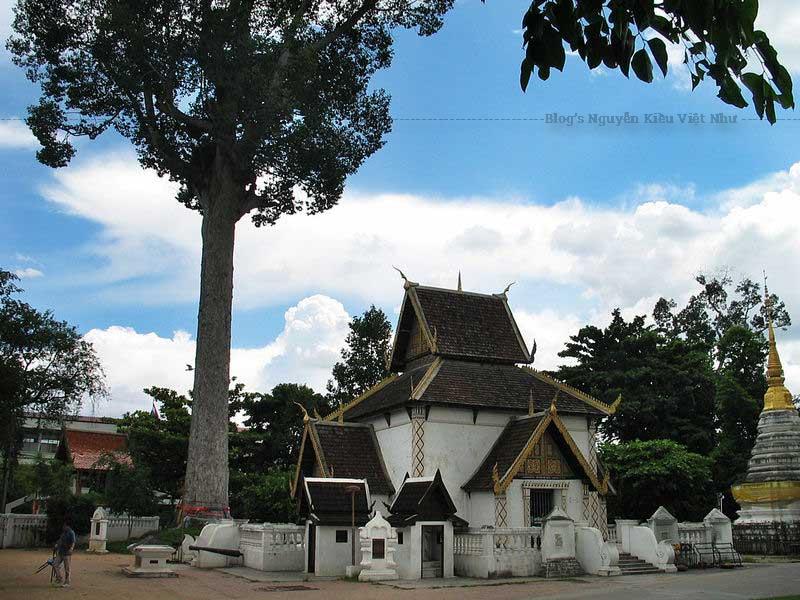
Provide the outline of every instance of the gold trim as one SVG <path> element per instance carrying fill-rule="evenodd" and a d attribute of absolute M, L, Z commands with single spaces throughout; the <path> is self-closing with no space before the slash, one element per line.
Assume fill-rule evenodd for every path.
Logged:
<path fill-rule="evenodd" d="M 441 357 L 436 357 L 417 384 L 418 385 L 412 387 L 411 400 L 420 400 L 422 396 L 438 373 L 444 361 Z"/>
<path fill-rule="evenodd" d="M 564 439 L 586 475 L 596 490 L 602 495 L 607 495 L 608 483 L 607 475 L 604 481 L 600 482 L 566 428 L 552 405 L 550 410 L 537 426 L 523 449 L 503 476 L 494 485 L 494 493 L 499 494 L 505 492 L 523 465 L 551 422 L 555 425 Z"/>
<path fill-rule="evenodd" d="M 416 315 L 421 328 L 427 340 L 431 353 L 433 354 L 437 353 L 436 338 L 432 333 L 419 300 L 416 294 L 416 289 L 412 287 L 408 290 L 407 294 L 411 301 L 412 307 Z"/>
<path fill-rule="evenodd" d="M 357 405 L 367 398 L 398 378 L 398 375 L 393 374 L 384 379 L 362 394 L 348 403 L 342 405 L 336 410 L 330 413 L 324 417 L 323 421 L 332 421 L 338 419 L 338 417 Z"/>
<path fill-rule="evenodd" d="M 800 481 L 776 481 L 772 482 L 744 483 L 731 487 L 735 500 L 740 503 L 764 503 L 793 501 L 800 500 Z"/>
<path fill-rule="evenodd" d="M 620 394 L 613 404 L 609 405 L 598 400 L 582 391 L 528 366 L 521 367 L 521 369 L 529 372 L 541 381 L 555 386 L 564 392 L 609 415 L 614 414 L 622 401 L 622 395 Z"/>
<path fill-rule="evenodd" d="M 309 435 L 317 459 L 317 463 L 322 473 L 321 476 L 327 478 L 332 476 L 328 469 L 328 466 L 323 454 L 320 441 L 319 440 L 312 421 L 309 425 Z"/>
<path fill-rule="evenodd" d="M 500 296 L 515 333 L 519 345 L 522 350 L 523 354 L 526 358 L 528 363 L 532 362 L 532 357 L 527 347 L 508 303 L 507 297 L 504 295 Z"/>
<path fill-rule="evenodd" d="M 300 472 L 302 461 L 306 440 L 308 436 L 308 423 L 306 422 L 304 426 L 300 449 L 298 455 L 297 465 L 296 465 L 294 481 L 292 482 L 291 489 L 291 495 L 294 499 L 297 489 L 297 487 L 300 477 Z"/>

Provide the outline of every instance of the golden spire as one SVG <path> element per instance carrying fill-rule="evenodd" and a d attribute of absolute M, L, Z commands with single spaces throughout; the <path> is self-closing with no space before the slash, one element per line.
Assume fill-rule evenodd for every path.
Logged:
<path fill-rule="evenodd" d="M 791 392 L 784 386 L 785 377 L 781 361 L 778 353 L 772 319 L 772 312 L 771 299 L 769 295 L 765 275 L 765 303 L 767 315 L 769 348 L 766 372 L 768 387 L 764 397 L 764 410 L 787 410 L 794 409 Z"/>

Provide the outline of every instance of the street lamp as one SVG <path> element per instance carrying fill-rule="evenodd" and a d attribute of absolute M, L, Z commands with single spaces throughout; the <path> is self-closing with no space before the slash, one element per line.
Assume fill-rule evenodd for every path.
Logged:
<path fill-rule="evenodd" d="M 351 564 L 355 567 L 356 563 L 355 529 L 355 496 L 361 492 L 361 486 L 353 484 L 345 486 L 344 491 L 351 496 L 351 556 L 352 560 Z"/>

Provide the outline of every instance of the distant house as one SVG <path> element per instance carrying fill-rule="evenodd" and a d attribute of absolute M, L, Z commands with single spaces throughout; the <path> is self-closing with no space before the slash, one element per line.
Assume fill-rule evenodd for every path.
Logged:
<path fill-rule="evenodd" d="M 108 433 L 117 433 L 117 419 L 105 417 L 75 416 L 67 416 L 61 421 L 49 419 L 42 415 L 28 414 L 23 421 L 22 430 L 22 444 L 18 458 L 19 464 L 32 464 L 40 457 L 46 460 L 54 459 L 64 430 L 92 431 Z"/>
<path fill-rule="evenodd" d="M 74 470 L 72 491 L 77 495 L 83 494 L 93 490 L 102 490 L 105 485 L 105 479 L 109 464 L 102 464 L 101 459 L 108 455 L 113 456 L 117 461 L 130 464 L 132 459 L 128 453 L 127 435 L 113 432 L 80 430 L 70 429 L 65 426 L 55 457 L 66 464 L 70 464 Z"/>

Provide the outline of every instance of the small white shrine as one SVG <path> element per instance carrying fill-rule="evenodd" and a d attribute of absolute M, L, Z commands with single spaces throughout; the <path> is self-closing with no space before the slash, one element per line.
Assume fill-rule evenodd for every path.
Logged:
<path fill-rule="evenodd" d="M 90 524 L 89 544 L 88 551 L 94 553 L 103 554 L 108 552 L 106 547 L 108 536 L 108 530 L 109 518 L 106 510 L 102 507 L 98 506 L 93 513 Z"/>
<path fill-rule="evenodd" d="M 382 515 L 380 511 L 376 510 L 375 515 L 360 531 L 361 552 L 362 558 L 360 565 L 361 571 L 358 577 L 360 581 L 378 581 L 395 580 L 399 578 L 397 571 L 397 564 L 394 560 L 397 541 L 397 535 L 394 529 Z"/>

